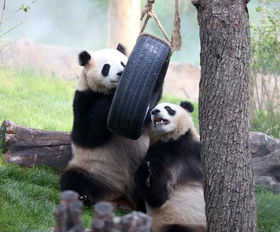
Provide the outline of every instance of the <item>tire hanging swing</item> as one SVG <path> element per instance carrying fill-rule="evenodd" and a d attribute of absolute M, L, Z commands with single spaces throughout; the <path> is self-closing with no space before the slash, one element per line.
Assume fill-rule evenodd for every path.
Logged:
<path fill-rule="evenodd" d="M 153 4 L 156 0 L 147 0 L 147 2 L 141 16 L 141 21 L 146 16 L 145 20 L 141 29 L 140 34 L 128 60 L 125 69 L 118 87 L 115 93 L 113 101 L 110 110 L 107 123 L 108 128 L 118 134 L 127 138 L 136 139 L 140 137 L 149 121 L 150 112 L 161 97 L 163 83 L 172 53 L 179 50 L 181 46 L 180 23 L 178 0 L 175 0 L 175 7 L 174 26 L 170 40 L 167 33 L 158 18 L 153 8 Z M 166 39 L 163 39 L 147 33 L 143 33 L 148 22 L 152 16 Z"/>

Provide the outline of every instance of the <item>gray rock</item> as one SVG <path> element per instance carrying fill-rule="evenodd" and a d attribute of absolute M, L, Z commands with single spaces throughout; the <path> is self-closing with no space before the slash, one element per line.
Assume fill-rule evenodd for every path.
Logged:
<path fill-rule="evenodd" d="M 265 186 L 275 192 L 280 193 L 280 139 L 277 139 L 260 132 L 250 132 L 250 149 L 251 151 L 256 184 Z"/>

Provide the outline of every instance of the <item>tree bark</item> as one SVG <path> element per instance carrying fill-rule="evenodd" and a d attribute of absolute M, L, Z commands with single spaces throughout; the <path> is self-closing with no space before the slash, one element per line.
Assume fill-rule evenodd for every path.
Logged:
<path fill-rule="evenodd" d="M 138 35 L 140 30 L 140 7 L 141 0 L 109 0 L 108 19 L 109 24 L 108 25 L 108 47 L 115 48 L 119 42 L 126 46 L 129 52 L 131 51 L 135 44 Z"/>
<path fill-rule="evenodd" d="M 256 212 L 252 163 L 249 151 L 249 122 L 248 118 L 249 86 L 250 38 L 248 14 L 246 5 L 248 1 L 244 0 L 192 0 L 198 11 L 198 20 L 200 27 L 201 53 L 201 73 L 199 103 L 199 109 L 200 131 L 202 147 L 202 160 L 204 176 L 206 211 L 208 230 L 212 232 L 248 231 L 252 232 L 256 231 Z"/>

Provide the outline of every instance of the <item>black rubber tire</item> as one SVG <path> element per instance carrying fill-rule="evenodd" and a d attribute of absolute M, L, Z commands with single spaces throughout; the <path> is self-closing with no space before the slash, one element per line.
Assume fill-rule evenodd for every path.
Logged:
<path fill-rule="evenodd" d="M 168 44 L 161 40 L 148 34 L 144 34 L 139 37 L 135 46 L 129 58 L 120 82 L 113 99 L 108 118 L 107 124 L 108 128 L 118 134 L 132 139 L 136 139 L 140 137 L 150 117 L 150 111 L 157 103 L 161 96 L 163 83 L 166 73 L 168 67 L 171 50 L 170 46 Z"/>

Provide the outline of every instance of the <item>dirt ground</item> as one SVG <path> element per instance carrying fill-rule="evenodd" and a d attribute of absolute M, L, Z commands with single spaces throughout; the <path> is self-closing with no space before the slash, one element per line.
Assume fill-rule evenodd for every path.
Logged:
<path fill-rule="evenodd" d="M 6 66 L 15 67 L 21 69 L 31 69 L 47 75 L 56 76 L 63 79 L 70 80 L 77 80 L 81 71 L 81 67 L 78 65 L 77 54 L 84 49 L 78 48 L 48 45 L 38 44 L 28 39 L 20 39 L 18 40 L 7 40 L 2 43 L 2 48 L 4 42 L 4 48 L 0 52 L 0 66 Z M 198 95 L 200 72 L 200 67 L 184 63 L 171 63 L 166 76 L 164 86 L 164 94 L 172 96 L 176 96 L 196 101 L 198 100 Z"/>

